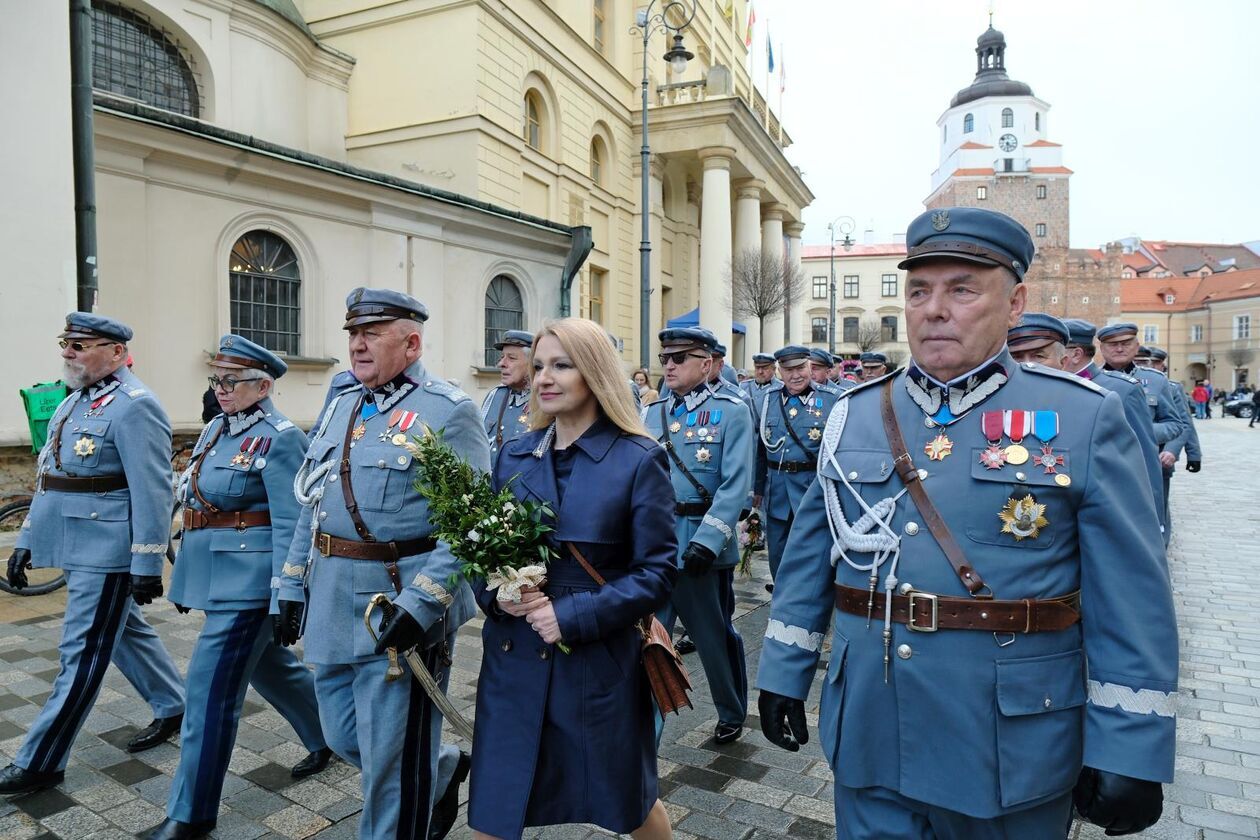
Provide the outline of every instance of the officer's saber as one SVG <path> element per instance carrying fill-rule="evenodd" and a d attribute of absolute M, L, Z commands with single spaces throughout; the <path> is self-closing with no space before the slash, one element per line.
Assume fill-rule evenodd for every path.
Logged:
<path fill-rule="evenodd" d="M 416 653 L 414 648 L 402 654 L 413 675 L 435 706 L 456 732 L 471 744 L 473 740 L 473 727 L 451 703 L 447 696 Z M 364 614 L 364 622 L 370 635 L 374 642 L 378 640 L 378 635 L 373 627 L 371 617 L 376 608 L 380 607 L 383 611 L 393 604 L 384 593 L 378 593 L 370 599 Z"/>

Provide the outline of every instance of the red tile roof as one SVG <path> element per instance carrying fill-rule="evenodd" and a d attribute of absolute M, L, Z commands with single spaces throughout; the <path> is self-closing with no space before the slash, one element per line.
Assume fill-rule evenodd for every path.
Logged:
<path fill-rule="evenodd" d="M 1063 145 L 1042 139 L 1040 139 L 1026 145 L 1026 147 L 1061 147 Z"/>
<path fill-rule="evenodd" d="M 1202 277 L 1175 277 L 1155 278 L 1145 277 L 1120 280 L 1121 312 L 1156 312 L 1185 311 L 1204 308 L 1208 303 L 1243 298 L 1260 298 L 1260 269 L 1250 269 Z M 1165 297 L 1170 294 L 1174 296 L 1173 304 L 1165 304 Z"/>
<path fill-rule="evenodd" d="M 977 143 L 973 141 L 969 141 L 959 146 L 960 149 L 989 149 L 994 148 L 990 145 L 985 145 Z"/>
<path fill-rule="evenodd" d="M 1038 174 L 1073 174 L 1073 170 L 1063 166 L 1053 166 L 1051 167 L 1030 167 L 1029 171 Z"/>
<path fill-rule="evenodd" d="M 994 168 L 959 168 L 954 171 L 950 177 L 967 176 L 976 176 L 991 175 L 995 174 Z"/>

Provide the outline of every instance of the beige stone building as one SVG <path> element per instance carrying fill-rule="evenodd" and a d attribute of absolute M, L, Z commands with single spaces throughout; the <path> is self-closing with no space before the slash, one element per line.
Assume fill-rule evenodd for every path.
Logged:
<path fill-rule="evenodd" d="M 903 299 L 905 271 L 896 266 L 905 258 L 906 248 L 903 243 L 855 244 L 848 251 L 837 243 L 834 262 L 836 308 L 835 353 L 854 359 L 864 350 L 883 352 L 896 364 L 904 364 L 909 357 Z M 830 245 L 805 246 L 802 255 L 802 266 L 805 285 L 803 298 L 796 309 L 802 335 L 807 346 L 827 349 L 829 345 L 830 295 L 832 252 Z"/>
<path fill-rule="evenodd" d="M 1260 267 L 1199 276 L 1163 277 L 1141 277 L 1123 280 L 1121 287 L 1123 320 L 1137 323 L 1141 343 L 1163 347 L 1169 352 L 1169 376 L 1189 390 L 1197 380 L 1208 379 L 1218 388 L 1235 388 L 1245 385 L 1257 386 L 1260 375 Z"/>

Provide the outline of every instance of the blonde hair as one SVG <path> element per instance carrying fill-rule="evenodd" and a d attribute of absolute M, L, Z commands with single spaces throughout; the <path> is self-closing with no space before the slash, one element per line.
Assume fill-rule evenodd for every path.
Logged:
<path fill-rule="evenodd" d="M 543 336 L 551 336 L 557 339 L 595 397 L 602 413 L 615 425 L 628 434 L 647 436 L 647 431 L 640 418 L 632 396 L 630 385 L 625 376 L 618 358 L 603 327 L 588 319 L 570 317 L 546 323 L 534 336 L 531 356 Z M 530 430 L 544 429 L 551 424 L 552 418 L 539 409 L 536 385 L 530 388 Z"/>

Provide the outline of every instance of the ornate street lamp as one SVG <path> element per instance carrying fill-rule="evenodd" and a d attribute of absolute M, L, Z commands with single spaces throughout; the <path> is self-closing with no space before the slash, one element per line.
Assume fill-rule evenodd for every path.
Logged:
<path fill-rule="evenodd" d="M 662 56 L 669 64 L 674 75 L 678 76 L 685 72 L 687 63 L 695 55 L 684 48 L 682 32 L 695 17 L 698 0 L 665 0 L 656 12 L 658 0 L 651 0 L 647 7 L 639 10 L 636 17 L 636 25 L 630 29 L 632 34 L 641 34 L 643 53 L 641 134 L 641 212 L 642 230 L 640 248 L 641 313 L 640 318 L 640 368 L 650 369 L 650 345 L 651 341 L 650 306 L 651 291 L 650 272 L 650 208 L 649 204 L 650 154 L 648 131 L 648 45 L 653 34 L 662 33 L 673 36 L 673 46 Z M 674 22 L 669 21 L 672 14 Z"/>
<path fill-rule="evenodd" d="M 835 324 L 836 318 L 836 290 L 835 257 L 836 235 L 837 227 L 843 235 L 842 246 L 846 252 L 850 250 L 854 242 L 849 234 L 855 229 L 855 221 L 850 217 L 841 215 L 827 225 L 830 235 L 830 273 L 828 337 L 829 353 L 834 356 L 836 349 Z"/>

